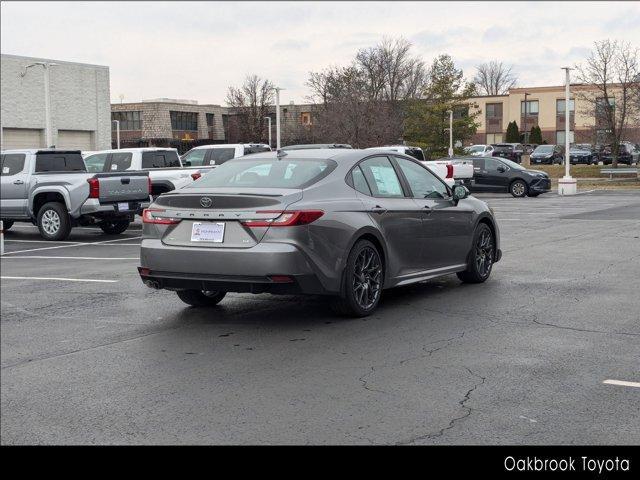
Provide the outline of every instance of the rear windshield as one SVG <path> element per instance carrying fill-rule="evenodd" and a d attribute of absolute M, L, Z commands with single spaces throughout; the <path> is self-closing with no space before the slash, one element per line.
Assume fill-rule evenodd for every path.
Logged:
<path fill-rule="evenodd" d="M 246 155 L 254 153 L 258 153 L 262 152 L 271 151 L 270 147 L 258 145 L 256 146 L 249 146 L 244 148 L 244 155 Z"/>
<path fill-rule="evenodd" d="M 246 160 L 242 159 L 228 162 L 192 183 L 187 187 L 194 188 L 236 187 L 257 188 L 304 188 L 318 181 L 326 176 L 338 165 L 332 160 L 309 159 L 264 159 Z"/>
<path fill-rule="evenodd" d="M 541 145 L 536 148 L 533 153 L 549 153 L 553 152 L 554 148 L 552 145 Z"/>
<path fill-rule="evenodd" d="M 36 163 L 35 172 L 46 172 L 50 171 L 54 172 L 73 171 L 86 171 L 86 167 L 80 152 L 76 153 L 64 153 L 49 152 L 45 153 L 40 153 L 36 154 Z"/>
<path fill-rule="evenodd" d="M 142 153 L 142 169 L 166 168 L 179 167 L 181 166 L 177 151 L 171 150 L 164 150 L 160 151 L 146 151 Z"/>
<path fill-rule="evenodd" d="M 496 145 L 494 145 L 494 150 L 501 151 L 509 151 L 513 149 L 514 148 L 512 145 L 498 144 Z"/>

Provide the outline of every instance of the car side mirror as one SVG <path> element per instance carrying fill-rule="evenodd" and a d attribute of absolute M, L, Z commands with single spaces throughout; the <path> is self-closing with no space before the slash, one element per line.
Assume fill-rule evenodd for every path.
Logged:
<path fill-rule="evenodd" d="M 191 166 L 191 161 L 186 160 L 186 161 L 181 162 L 183 163 L 183 166 Z"/>
<path fill-rule="evenodd" d="M 455 185 L 453 188 L 453 198 L 456 202 L 463 199 L 467 198 L 469 195 L 469 191 L 465 186 L 461 185 Z"/>
<path fill-rule="evenodd" d="M 506 169 L 504 166 L 498 166 L 497 169 L 498 172 L 503 173 L 507 170 Z"/>

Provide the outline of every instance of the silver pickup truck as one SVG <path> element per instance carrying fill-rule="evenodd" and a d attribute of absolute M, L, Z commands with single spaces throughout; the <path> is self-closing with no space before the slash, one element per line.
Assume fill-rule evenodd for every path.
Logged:
<path fill-rule="evenodd" d="M 127 229 L 135 214 L 149 205 L 150 183 L 147 172 L 88 173 L 80 151 L 42 149 L 27 149 L 23 150 L 9 150 L 1 152 L 0 215 L 6 231 L 16 222 L 30 222 L 38 226 L 41 236 L 47 240 L 65 240 L 73 226 L 98 225 L 106 234 L 119 234 Z"/>

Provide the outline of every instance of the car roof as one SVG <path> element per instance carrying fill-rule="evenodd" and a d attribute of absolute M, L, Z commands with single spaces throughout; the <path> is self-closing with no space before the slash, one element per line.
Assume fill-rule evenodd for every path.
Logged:
<path fill-rule="evenodd" d="M 23 153 L 35 154 L 38 153 L 76 153 L 81 154 L 81 150 L 59 149 L 35 148 L 37 149 L 20 149 L 2 150 L 1 152 L 2 154 Z"/>
<path fill-rule="evenodd" d="M 242 144 L 210 144 L 197 146 L 192 148 L 191 150 L 207 149 L 222 148 L 234 148 L 242 146 L 243 147 L 267 147 L 271 148 L 267 144 L 263 143 L 246 143 Z"/>
<path fill-rule="evenodd" d="M 119 153 L 117 152 L 124 153 L 142 152 L 151 151 L 177 151 L 177 148 L 165 147 L 142 147 L 138 148 L 131 148 L 113 149 L 94 151 L 91 152 L 91 155 L 95 154 L 104 153 Z"/>
<path fill-rule="evenodd" d="M 282 148 L 282 150 L 286 151 L 295 150 L 302 150 L 333 149 L 352 149 L 351 145 L 347 144 L 333 143 L 327 143 L 325 144 L 299 144 L 289 145 Z"/>
<path fill-rule="evenodd" d="M 281 159 L 310 159 L 333 160 L 340 162 L 349 161 L 358 161 L 364 158 L 374 155 L 373 151 L 366 149 L 345 149 L 323 148 L 317 149 L 307 149 L 283 151 L 284 155 Z M 279 154 L 275 151 L 269 152 L 261 152 L 238 158 L 232 161 L 244 160 L 242 159 L 251 160 L 273 158 Z M 399 152 L 391 152 L 396 154 Z"/>

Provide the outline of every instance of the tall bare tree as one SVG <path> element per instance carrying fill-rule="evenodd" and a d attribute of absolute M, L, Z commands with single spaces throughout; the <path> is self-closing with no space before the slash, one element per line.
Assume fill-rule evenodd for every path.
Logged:
<path fill-rule="evenodd" d="M 584 63 L 575 66 L 576 76 L 577 81 L 587 87 L 576 89 L 574 96 L 582 101 L 584 113 L 591 116 L 595 114 L 596 122 L 596 129 L 604 132 L 604 140 L 611 144 L 613 159 L 612 163 L 613 167 L 617 167 L 620 143 L 624 140 L 630 121 L 637 122 L 640 118 L 640 106 L 637 100 L 639 93 L 640 66 L 638 57 L 639 51 L 628 42 L 607 39 L 602 41 L 595 41 L 593 49 Z"/>
<path fill-rule="evenodd" d="M 329 142 L 343 142 L 362 147 L 398 142 L 402 135 L 403 123 L 403 103 L 410 99 L 420 97 L 426 84 L 427 72 L 423 61 L 411 54 L 411 44 L 403 38 L 385 38 L 378 45 L 358 51 L 350 65 L 346 67 L 331 67 L 319 72 L 312 72 L 307 83 L 311 91 L 310 101 L 320 103 L 314 112 L 314 127 L 317 137 Z"/>
<path fill-rule="evenodd" d="M 228 105 L 232 110 L 236 117 L 238 127 L 241 141 L 250 142 L 264 141 L 266 131 L 264 118 L 269 114 L 269 107 L 273 104 L 274 96 L 274 86 L 272 82 L 266 79 L 263 79 L 256 75 L 252 74 L 246 76 L 243 84 L 239 87 L 229 87 L 226 99 Z"/>
<path fill-rule="evenodd" d="M 517 82 L 517 77 L 512 72 L 512 67 L 504 65 L 502 62 L 492 61 L 478 65 L 476 74 L 473 80 L 481 94 L 493 96 L 507 94 L 509 89 L 515 86 Z"/>

